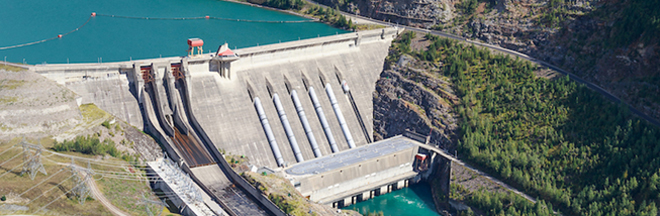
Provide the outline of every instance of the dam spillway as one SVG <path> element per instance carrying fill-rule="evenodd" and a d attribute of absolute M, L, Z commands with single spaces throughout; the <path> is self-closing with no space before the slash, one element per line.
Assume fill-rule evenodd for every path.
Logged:
<path fill-rule="evenodd" d="M 299 117 L 294 114 L 298 112 L 292 97 L 281 96 L 291 91 L 296 90 L 302 110 L 308 110 L 306 117 L 309 127 L 315 136 L 316 145 L 321 155 L 333 154 L 332 144 L 336 145 L 339 152 L 350 148 L 335 113 L 331 102 L 325 91 L 327 83 L 336 96 L 337 106 L 345 117 L 346 129 L 353 134 L 354 145 L 361 146 L 370 142 L 363 135 L 355 136 L 364 133 L 349 101 L 342 90 L 340 77 L 344 78 L 351 87 L 358 107 L 366 122 L 365 129 L 371 138 L 373 129 L 373 114 L 372 95 L 391 41 L 397 30 L 387 29 L 366 32 L 361 34 L 352 33 L 302 41 L 298 43 L 287 43 L 236 50 L 241 58 L 231 63 L 230 73 L 225 76 L 200 70 L 191 70 L 193 90 L 191 99 L 195 112 L 203 113 L 200 123 L 206 130 L 213 131 L 209 135 L 218 147 L 229 153 L 246 155 L 254 164 L 270 167 L 278 167 L 277 161 L 274 157 L 265 132 L 250 98 L 259 97 L 280 150 L 285 164 L 291 165 L 297 163 L 295 155 L 286 135 L 285 128 L 273 103 L 264 101 L 271 100 L 274 93 L 278 93 L 284 111 L 287 115 L 303 159 L 308 160 L 316 158 L 314 151 Z M 309 93 L 312 88 L 316 90 L 316 95 L 334 143 L 330 143 L 322 121 L 315 113 L 316 108 Z"/>
<path fill-rule="evenodd" d="M 233 50 L 238 56 L 231 57 L 208 55 L 98 64 L 50 65 L 32 66 L 32 70 L 68 87 L 79 95 L 80 103 L 94 103 L 103 109 L 139 128 L 150 132 L 165 148 L 191 174 L 191 178 L 211 195 L 217 197 L 222 206 L 236 212 L 258 205 L 254 212 L 242 212 L 249 214 L 261 214 L 259 208 L 268 208 L 268 204 L 242 203 L 233 201 L 261 196 L 259 192 L 252 188 L 227 165 L 219 151 L 246 156 L 252 165 L 274 169 L 291 166 L 302 161 L 312 160 L 321 155 L 327 156 L 356 147 L 367 145 L 373 135 L 373 114 L 372 95 L 391 41 L 398 33 L 398 29 L 388 28 L 264 46 Z M 268 120 L 273 138 L 268 138 L 260 116 L 264 116 Z M 281 163 L 277 160 L 270 140 L 274 140 L 281 155 Z M 260 98 L 264 115 L 259 114 L 254 102 L 255 98 Z M 142 70 L 144 66 L 150 66 L 148 72 L 153 80 L 146 79 Z M 281 113 L 288 113 L 287 120 L 290 130 L 285 128 Z M 299 151 L 290 145 L 290 137 L 295 137 Z M 304 121 L 298 110 L 308 110 Z M 231 189 L 232 184 L 240 185 L 241 190 Z M 209 157 L 219 165 L 207 164 Z M 342 84 L 351 85 L 349 93 Z M 182 73 L 179 77 L 175 76 L 177 69 Z M 351 138 L 345 137 L 346 133 L 352 134 Z M 314 139 L 309 138 L 310 133 L 315 135 Z M 343 116 L 343 124 L 338 117 Z M 247 207 L 230 207 L 234 205 Z"/>

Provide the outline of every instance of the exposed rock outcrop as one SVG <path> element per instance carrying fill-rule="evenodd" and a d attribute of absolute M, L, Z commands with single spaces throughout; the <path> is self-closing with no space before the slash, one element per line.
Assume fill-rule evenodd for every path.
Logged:
<path fill-rule="evenodd" d="M 392 65 L 381 73 L 381 77 L 377 82 L 374 94 L 374 133 L 377 140 L 404 133 L 406 129 L 422 134 L 431 135 L 431 143 L 446 148 L 453 148 L 456 130 L 456 120 L 452 111 L 452 105 L 458 101 L 447 78 L 438 73 L 438 67 L 424 62 L 420 62 L 409 56 L 403 55 L 396 65 Z"/>

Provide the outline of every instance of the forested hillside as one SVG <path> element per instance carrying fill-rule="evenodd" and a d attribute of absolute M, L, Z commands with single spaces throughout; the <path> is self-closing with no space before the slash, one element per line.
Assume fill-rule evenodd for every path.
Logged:
<path fill-rule="evenodd" d="M 660 45 L 660 1 L 636 0 L 621 0 L 619 1 L 598 1 L 593 11 L 562 23 L 561 27 L 544 42 L 539 45 L 537 52 L 530 53 L 540 58 L 550 62 L 585 79 L 602 87 L 638 109 L 656 119 L 660 119 Z M 568 7 L 569 3 L 565 2 L 563 7 Z"/>
<path fill-rule="evenodd" d="M 394 23 L 439 30 L 524 53 L 557 66 L 601 87 L 648 115 L 660 120 L 660 29 L 660 1 L 654 0 L 419 0 L 320 0 L 320 2 L 346 11 L 381 20 L 389 20 Z"/>
<path fill-rule="evenodd" d="M 403 53 L 411 53 L 419 58 L 442 65 L 441 73 L 451 78 L 460 102 L 454 108 L 460 117 L 458 121 L 459 132 L 458 151 L 461 157 L 531 195 L 547 201 L 562 213 L 569 215 L 656 215 L 660 199 L 660 130 L 632 115 L 624 106 L 614 103 L 584 86 L 569 80 L 566 76 L 549 79 L 535 76 L 538 68 L 530 63 L 503 55 L 496 55 L 487 50 L 462 44 L 453 40 L 427 35 L 430 42 L 427 50 L 416 51 L 407 47 L 404 39 L 394 45 L 392 59 Z M 504 212 L 503 207 L 482 200 L 481 206 L 493 206 L 500 209 L 491 213 Z"/>

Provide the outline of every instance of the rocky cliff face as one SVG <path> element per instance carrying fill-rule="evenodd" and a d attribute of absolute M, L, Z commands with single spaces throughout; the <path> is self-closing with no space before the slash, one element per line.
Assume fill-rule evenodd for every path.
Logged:
<path fill-rule="evenodd" d="M 437 65 L 432 65 L 424 62 L 420 62 L 409 56 L 403 55 L 397 63 L 390 66 L 381 73 L 381 77 L 377 82 L 374 94 L 374 136 L 379 140 L 404 133 L 406 129 L 425 135 L 431 135 L 431 142 L 442 147 L 453 149 L 453 144 L 456 138 L 456 120 L 452 111 L 452 105 L 458 101 L 452 89 L 448 78 L 441 76 Z"/>

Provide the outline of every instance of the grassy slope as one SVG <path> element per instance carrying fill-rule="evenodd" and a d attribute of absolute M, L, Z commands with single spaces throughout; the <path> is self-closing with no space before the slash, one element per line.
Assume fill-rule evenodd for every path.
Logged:
<path fill-rule="evenodd" d="M 64 156 L 55 155 L 47 151 L 42 152 L 44 167 L 49 175 L 38 174 L 34 180 L 30 180 L 27 174 L 20 176 L 23 161 L 22 148 L 13 146 L 21 141 L 17 138 L 12 140 L 0 142 L 0 152 L 7 151 L 0 155 L 1 172 L 0 183 L 0 194 L 7 194 L 10 202 L 16 201 L 15 205 L 27 205 L 30 210 L 15 213 L 31 213 L 53 201 L 47 208 L 49 214 L 72 215 L 76 214 L 89 215 L 112 215 L 109 211 L 97 201 L 91 199 L 86 202 L 84 206 L 80 205 L 71 193 L 65 195 L 74 185 L 71 173 L 65 165 L 71 163 L 71 159 Z M 140 168 L 135 168 L 125 161 L 114 158 L 110 158 L 89 164 L 95 172 L 94 177 L 99 188 L 112 203 L 123 211 L 133 215 L 148 215 L 146 207 L 156 214 L 162 211 L 162 207 L 152 204 L 143 204 L 139 201 L 145 198 L 149 200 L 158 200 L 144 179 L 144 174 Z M 91 127 L 99 125 L 109 117 L 107 113 L 92 104 L 80 106 L 84 122 L 80 124 Z M 45 138 L 41 140 L 27 140 L 33 143 L 38 143 L 48 150 L 55 145 L 55 141 L 50 138 Z M 72 152 L 65 153 L 76 157 L 94 159 L 98 157 Z M 87 167 L 86 159 L 76 159 L 75 164 L 81 167 Z M 28 191 L 19 198 L 8 194 L 19 194 Z M 43 192 L 47 192 L 43 196 L 39 197 Z M 26 190 L 34 186 L 31 191 Z"/>

